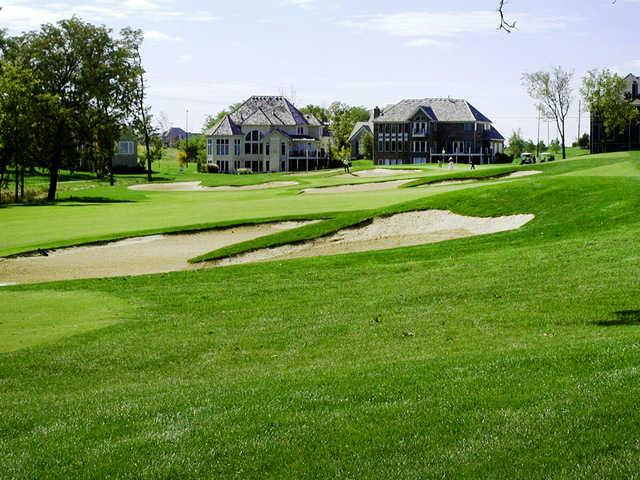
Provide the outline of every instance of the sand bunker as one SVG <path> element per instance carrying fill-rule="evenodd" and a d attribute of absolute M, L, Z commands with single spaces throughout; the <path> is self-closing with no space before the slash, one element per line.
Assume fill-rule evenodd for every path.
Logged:
<path fill-rule="evenodd" d="M 398 175 L 418 173 L 422 173 L 422 170 L 413 169 L 411 170 L 389 169 L 376 168 L 376 169 L 357 171 L 350 174 L 341 175 L 340 177 L 380 177 Z"/>
<path fill-rule="evenodd" d="M 343 185 L 333 187 L 311 188 L 303 190 L 302 193 L 309 194 L 320 194 L 343 193 L 348 193 L 363 192 L 384 190 L 393 189 L 413 181 L 413 179 L 408 179 L 406 180 L 401 180 L 384 182 Z"/>
<path fill-rule="evenodd" d="M 299 227 L 314 222 L 281 222 L 276 223 L 239 227 L 188 234 L 161 235 L 133 238 L 98 246 L 75 247 L 48 252 L 50 256 L 23 257 L 8 259 L 0 259 L 0 285 L 9 285 L 19 283 L 29 283 L 86 278 L 96 278 L 157 273 L 193 269 L 193 265 L 186 263 L 189 259 L 226 246 L 282 231 Z"/>
<path fill-rule="evenodd" d="M 283 246 L 260 250 L 213 262 L 217 266 L 231 265 L 280 259 L 331 255 L 412 246 L 466 237 L 507 231 L 520 228 L 535 218 L 532 214 L 517 215 L 491 218 L 468 217 L 455 214 L 449 211 L 431 210 L 430 211 L 408 212 L 387 217 L 374 219 L 372 223 L 365 226 L 341 230 L 332 235 L 301 244 Z"/>
<path fill-rule="evenodd" d="M 201 182 L 186 182 L 164 183 L 134 185 L 129 187 L 131 190 L 144 191 L 167 192 L 182 192 L 205 191 L 242 191 L 270 189 L 298 185 L 298 182 L 292 181 L 274 181 L 255 185 L 235 186 L 230 186 L 208 187 L 202 185 Z"/>

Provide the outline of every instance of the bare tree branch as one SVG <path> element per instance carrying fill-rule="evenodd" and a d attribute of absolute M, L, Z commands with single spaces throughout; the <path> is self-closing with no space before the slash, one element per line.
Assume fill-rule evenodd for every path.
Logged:
<path fill-rule="evenodd" d="M 499 0 L 498 6 L 498 10 L 500 17 L 500 24 L 497 30 L 503 30 L 509 33 L 516 29 L 516 21 L 510 22 L 506 20 L 504 12 L 504 8 L 505 0 Z"/>

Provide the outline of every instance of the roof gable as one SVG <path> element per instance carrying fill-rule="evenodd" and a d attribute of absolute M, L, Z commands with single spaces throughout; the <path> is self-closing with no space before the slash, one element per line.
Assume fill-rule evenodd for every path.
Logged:
<path fill-rule="evenodd" d="M 237 125 L 241 126 L 246 124 L 255 125 L 290 126 L 305 125 L 310 125 L 310 123 L 304 115 L 284 97 L 266 96 L 254 96 L 243 103 L 240 107 L 230 114 L 231 119 Z"/>
<path fill-rule="evenodd" d="M 229 115 L 226 115 L 223 119 L 219 121 L 216 125 L 207 132 L 205 132 L 205 135 L 212 136 L 230 136 L 237 135 L 241 134 L 241 129 L 236 125 L 232 121 Z"/>

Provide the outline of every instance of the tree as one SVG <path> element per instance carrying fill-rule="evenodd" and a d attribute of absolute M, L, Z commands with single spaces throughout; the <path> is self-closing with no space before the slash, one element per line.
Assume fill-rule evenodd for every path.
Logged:
<path fill-rule="evenodd" d="M 338 102 L 333 102 L 328 109 L 329 113 L 330 126 L 334 139 L 334 149 L 336 153 L 340 152 L 343 147 L 349 147 L 349 137 L 356 123 L 360 121 L 369 121 L 370 113 L 366 108 L 350 106 L 344 103 Z"/>
<path fill-rule="evenodd" d="M 135 110 L 133 121 L 134 131 L 142 138 L 145 148 L 145 156 L 147 167 L 147 180 L 152 183 L 152 164 L 153 160 L 152 149 L 152 138 L 156 133 L 154 126 L 152 124 L 152 117 L 149 106 L 145 104 L 146 98 L 145 71 L 142 64 L 141 47 L 144 38 L 141 30 L 135 30 L 127 28 L 122 31 L 123 38 L 133 55 L 131 68 L 137 76 L 137 81 L 133 93 L 133 98 Z"/>
<path fill-rule="evenodd" d="M 585 133 L 579 138 L 577 143 L 578 147 L 582 148 L 583 149 L 588 149 L 590 145 L 590 135 Z"/>
<path fill-rule="evenodd" d="M 522 153 L 526 151 L 525 145 L 526 143 L 521 134 L 521 130 L 513 131 L 511 136 L 508 140 L 508 148 L 512 156 L 516 159 L 521 157 Z"/>
<path fill-rule="evenodd" d="M 326 108 L 316 105 L 311 104 L 301 108 L 300 107 L 300 111 L 305 114 L 311 114 L 315 116 L 320 122 L 325 123 L 329 122 L 329 112 Z"/>
<path fill-rule="evenodd" d="M 560 67 L 556 67 L 550 72 L 541 71 L 529 74 L 527 73 L 523 74 L 523 82 L 530 96 L 538 102 L 537 107 L 543 115 L 554 119 L 561 138 L 562 150 L 562 157 L 566 159 L 566 149 L 565 126 L 566 120 L 571 104 L 573 91 L 571 85 L 574 73 L 565 71 Z"/>
<path fill-rule="evenodd" d="M 137 72 L 130 67 L 134 64 L 133 54 L 126 40 L 117 40 L 112 37 L 111 30 L 86 23 L 74 17 L 54 24 L 44 24 L 39 31 L 30 32 L 12 39 L 4 50 L 3 62 L 13 62 L 29 69 L 38 87 L 37 95 L 39 100 L 34 106 L 30 130 L 38 132 L 31 140 L 31 148 L 39 154 L 39 161 L 49 172 L 48 200 L 55 200 L 59 171 L 65 166 L 73 166 L 82 153 L 92 159 L 100 170 L 109 170 L 112 185 L 114 182 L 112 164 L 115 143 L 131 114 L 138 79 Z"/>
<path fill-rule="evenodd" d="M 179 150 L 183 155 L 184 162 L 188 168 L 189 162 L 196 162 L 198 165 L 198 170 L 200 170 L 202 163 L 206 161 L 206 138 L 202 135 L 195 135 L 190 137 L 189 141 L 180 141 L 178 146 Z"/>
<path fill-rule="evenodd" d="M 373 135 L 367 132 L 361 136 L 360 143 L 361 144 L 364 156 L 367 159 L 373 159 Z"/>
<path fill-rule="evenodd" d="M 584 78 L 581 93 L 584 98 L 587 108 L 593 116 L 597 117 L 602 121 L 607 137 L 614 137 L 623 132 L 626 127 L 630 128 L 633 121 L 638 118 L 638 110 L 625 95 L 626 87 L 624 79 L 611 71 L 605 69 L 601 71 L 595 70 L 590 70 Z"/>

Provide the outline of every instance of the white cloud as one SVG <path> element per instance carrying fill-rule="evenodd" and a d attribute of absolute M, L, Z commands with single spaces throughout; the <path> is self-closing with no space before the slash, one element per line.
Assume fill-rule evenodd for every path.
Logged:
<path fill-rule="evenodd" d="M 144 39 L 150 42 L 154 42 L 154 43 L 166 41 L 175 42 L 183 42 L 184 40 L 180 37 L 175 36 L 159 31 L 154 30 L 150 31 L 146 31 L 144 34 Z"/>
<path fill-rule="evenodd" d="M 180 55 L 178 58 L 178 62 L 183 64 L 190 63 L 192 62 L 194 58 L 193 54 L 189 53 L 187 53 Z"/>
<path fill-rule="evenodd" d="M 74 0 L 67 3 L 44 3 L 32 0 L 6 0 L 3 4 L 0 13 L 0 23 L 12 31 L 16 32 L 34 29 L 45 23 L 52 23 L 76 15 L 84 20 L 99 23 L 114 23 L 127 24 L 136 19 L 153 22 L 173 21 L 177 20 L 188 21 L 213 21 L 219 19 L 209 13 L 201 11 L 194 13 L 181 10 L 176 4 L 176 0 L 100 0 L 92 2 Z"/>
<path fill-rule="evenodd" d="M 288 6 L 292 6 L 305 9 L 309 9 L 315 7 L 316 1 L 317 0 L 284 0 L 281 4 Z"/>
<path fill-rule="evenodd" d="M 445 40 L 472 33 L 495 32 L 498 26 L 498 17 L 496 12 L 492 10 L 481 11 L 443 12 L 415 11 L 400 12 L 396 13 L 358 16 L 339 22 L 345 26 L 356 31 L 381 34 L 411 39 L 404 44 L 408 47 L 435 46 L 445 46 L 451 43 Z M 515 13 L 509 18 L 517 23 L 519 32 L 525 33 L 538 32 L 565 28 L 568 22 L 563 17 L 538 17 L 527 14 Z"/>

